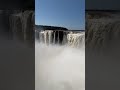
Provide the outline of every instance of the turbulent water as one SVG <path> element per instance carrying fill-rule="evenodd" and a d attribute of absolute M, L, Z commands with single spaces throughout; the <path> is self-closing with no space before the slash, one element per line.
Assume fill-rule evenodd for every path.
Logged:
<path fill-rule="evenodd" d="M 79 38 L 84 36 L 77 34 L 68 34 L 72 36 L 69 36 L 69 38 L 67 34 L 66 41 L 68 40 L 67 44 L 59 45 L 61 44 L 54 44 L 50 43 L 52 40 L 51 36 L 51 32 L 49 32 L 48 37 L 47 36 L 48 41 L 44 41 L 46 40 L 46 35 L 42 40 L 45 42 L 40 42 L 36 41 L 35 44 L 35 89 L 38 90 L 85 90 L 85 48 L 83 47 L 70 47 L 72 46 L 68 44 L 70 37 L 73 39 L 73 43 L 76 42 L 78 42 L 75 46 L 80 44 L 81 42 L 84 47 L 83 41 L 85 40 Z M 54 39 L 53 37 L 53 43 L 54 41 L 55 37 Z M 51 44 L 46 44 L 46 42 Z M 54 34 L 53 35 L 54 37 Z"/>

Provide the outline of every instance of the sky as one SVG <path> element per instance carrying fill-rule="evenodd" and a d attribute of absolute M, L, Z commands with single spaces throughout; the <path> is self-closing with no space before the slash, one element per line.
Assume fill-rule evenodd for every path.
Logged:
<path fill-rule="evenodd" d="M 85 30 L 85 0 L 35 0 L 35 24 L 40 25 L 45 25 L 58 26 L 65 27 L 71 30 Z"/>

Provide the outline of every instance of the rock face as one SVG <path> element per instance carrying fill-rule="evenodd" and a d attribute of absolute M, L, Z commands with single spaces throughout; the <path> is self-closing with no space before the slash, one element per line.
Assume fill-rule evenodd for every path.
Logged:
<path fill-rule="evenodd" d="M 11 14 L 9 18 L 10 26 L 11 31 L 15 34 L 19 34 L 24 40 L 31 40 L 31 38 L 34 38 L 34 11 L 28 10 L 24 11 L 20 11 L 19 13 L 15 13 Z"/>
<path fill-rule="evenodd" d="M 88 14 L 87 12 L 86 19 L 87 17 L 86 21 L 87 19 L 86 24 L 86 47 L 91 48 L 98 49 L 102 48 L 103 49 L 108 48 L 109 45 L 114 41 L 118 39 L 120 39 L 120 13 L 116 12 L 118 13 L 113 12 L 115 13 L 111 12 L 102 12 L 98 13 L 94 12 L 91 13 L 90 11 Z"/>

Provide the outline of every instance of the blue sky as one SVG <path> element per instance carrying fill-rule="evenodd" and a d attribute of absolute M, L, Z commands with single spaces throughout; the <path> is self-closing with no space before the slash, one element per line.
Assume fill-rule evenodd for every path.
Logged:
<path fill-rule="evenodd" d="M 65 27 L 71 30 L 82 30 L 80 29 L 84 30 L 85 28 L 85 0 L 35 0 L 35 24 L 40 25 L 44 25 L 59 26 Z"/>

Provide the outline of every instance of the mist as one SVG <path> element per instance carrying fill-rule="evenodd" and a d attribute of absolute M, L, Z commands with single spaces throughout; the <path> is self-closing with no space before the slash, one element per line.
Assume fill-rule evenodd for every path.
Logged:
<path fill-rule="evenodd" d="M 85 90 L 85 48 L 73 48 L 68 46 L 50 45 L 48 46 L 41 43 L 37 43 L 36 41 L 35 46 L 35 90 Z"/>

